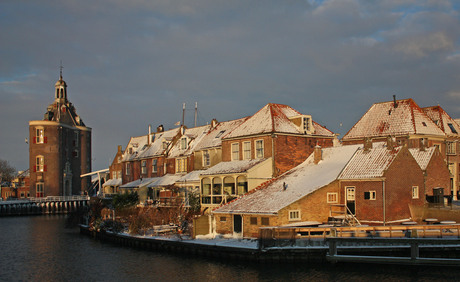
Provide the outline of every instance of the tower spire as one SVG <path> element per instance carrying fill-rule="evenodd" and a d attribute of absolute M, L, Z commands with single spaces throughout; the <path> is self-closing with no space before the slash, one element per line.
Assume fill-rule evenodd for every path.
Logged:
<path fill-rule="evenodd" d="M 62 59 L 60 62 L 60 80 L 62 80 L 62 70 L 63 68 L 62 63 Z"/>

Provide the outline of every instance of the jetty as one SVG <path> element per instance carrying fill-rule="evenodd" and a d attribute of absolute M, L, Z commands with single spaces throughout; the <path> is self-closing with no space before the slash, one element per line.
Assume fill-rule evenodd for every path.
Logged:
<path fill-rule="evenodd" d="M 49 214 L 64 214 L 75 211 L 81 208 L 89 205 L 90 197 L 88 196 L 47 196 L 49 197 L 32 198 L 34 197 L 22 200 L 18 200 L 0 201 L 0 216 L 34 215 Z"/>

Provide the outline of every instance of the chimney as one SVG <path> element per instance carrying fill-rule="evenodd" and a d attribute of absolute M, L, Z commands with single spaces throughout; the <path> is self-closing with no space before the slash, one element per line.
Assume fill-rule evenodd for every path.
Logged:
<path fill-rule="evenodd" d="M 122 151 L 122 146 L 120 145 L 118 145 L 118 153 L 121 153 Z"/>
<path fill-rule="evenodd" d="M 371 138 L 367 137 L 365 138 L 364 139 L 364 152 L 369 152 L 373 147 L 373 143 Z"/>
<path fill-rule="evenodd" d="M 427 142 L 426 138 L 420 138 L 419 141 L 420 141 L 419 143 L 419 147 L 420 151 L 425 151 L 427 147 Z"/>
<path fill-rule="evenodd" d="M 211 128 L 214 128 L 218 123 L 217 119 L 213 118 L 215 119 L 212 119 L 211 124 Z"/>
<path fill-rule="evenodd" d="M 152 134 L 151 129 L 151 125 L 150 123 L 148 127 L 148 131 L 147 144 L 150 145 L 151 143 L 151 136 Z"/>
<path fill-rule="evenodd" d="M 157 133 L 164 132 L 164 128 L 163 125 L 159 125 L 157 128 Z"/>
<path fill-rule="evenodd" d="M 387 149 L 389 150 L 393 150 L 396 144 L 395 145 L 396 141 L 392 136 L 388 136 L 387 139 Z"/>
<path fill-rule="evenodd" d="M 393 95 L 394 107 L 395 108 L 399 107 L 398 106 L 398 105 L 396 101 L 396 95 Z"/>
<path fill-rule="evenodd" d="M 318 164 L 322 159 L 322 150 L 321 146 L 317 145 L 316 145 L 314 149 L 314 164 Z"/>

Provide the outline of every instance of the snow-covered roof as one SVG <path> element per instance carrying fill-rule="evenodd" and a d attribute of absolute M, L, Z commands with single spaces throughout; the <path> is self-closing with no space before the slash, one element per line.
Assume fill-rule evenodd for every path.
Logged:
<path fill-rule="evenodd" d="M 344 136 L 342 140 L 370 137 L 382 137 L 391 135 L 394 136 L 414 134 L 429 135 L 444 136 L 445 134 L 412 99 L 396 100 L 396 108 L 393 101 L 374 104 L 348 132 Z"/>
<path fill-rule="evenodd" d="M 162 132 L 152 134 L 153 136 L 153 140 L 150 144 L 143 147 L 139 150 L 137 155 L 137 159 L 143 159 L 150 158 L 158 156 L 160 156 L 164 153 L 166 149 L 163 146 L 163 142 L 166 141 L 170 142 L 179 132 L 180 128 L 181 127 L 169 130 Z"/>
<path fill-rule="evenodd" d="M 314 154 L 311 154 L 303 163 L 269 183 L 248 193 L 240 198 L 233 201 L 215 210 L 214 213 L 244 213 L 275 214 L 283 208 L 324 186 L 329 184 L 336 180 L 338 176 L 360 145 L 349 145 L 322 149 L 323 158 L 318 164 L 314 164 Z"/>
<path fill-rule="evenodd" d="M 436 149 L 436 147 L 430 147 L 423 150 L 421 150 L 417 148 L 413 148 L 409 149 L 410 152 L 421 168 L 422 170 L 426 170 L 427 167 Z"/>
<path fill-rule="evenodd" d="M 245 136 L 275 132 L 280 133 L 302 134 L 300 128 L 293 123 L 290 118 L 301 115 L 298 111 L 286 105 L 269 103 L 248 119 L 229 133 L 224 136 L 224 138 L 235 138 Z M 320 128 L 319 131 L 314 133 L 316 135 L 319 133 L 329 136 L 333 136 L 332 132 L 324 128 Z M 314 129 L 316 130 L 320 125 L 314 122 Z"/>
<path fill-rule="evenodd" d="M 184 135 L 180 138 L 186 138 L 187 142 L 187 147 L 184 149 L 181 148 L 181 144 L 180 140 L 173 146 L 169 152 L 168 157 L 173 158 L 181 156 L 188 155 L 194 152 L 197 146 L 203 138 L 208 133 L 210 129 L 210 125 L 203 126 L 191 128 L 184 129 Z"/>
<path fill-rule="evenodd" d="M 451 136 L 459 136 L 460 132 L 460 127 L 455 120 L 450 117 L 440 106 L 433 106 L 431 107 L 427 107 L 423 108 L 423 110 L 431 119 L 446 135 Z"/>
<path fill-rule="evenodd" d="M 391 150 L 387 148 L 384 142 L 373 143 L 373 148 L 366 150 L 362 148 L 359 149 L 344 169 L 340 175 L 338 179 L 363 179 L 383 177 L 386 170 L 390 165 L 398 154 L 402 147 L 396 147 Z"/>
<path fill-rule="evenodd" d="M 134 181 L 127 183 L 119 187 L 120 188 L 138 188 L 143 187 L 158 179 L 158 177 L 153 177 L 155 178 L 144 178 L 138 179 Z"/>
<path fill-rule="evenodd" d="M 202 173 L 200 174 L 203 175 L 227 174 L 232 173 L 240 173 L 245 172 L 251 168 L 266 160 L 267 159 L 252 159 L 250 160 L 240 160 L 225 162 L 221 162 L 208 169 Z"/>
<path fill-rule="evenodd" d="M 178 179 L 176 182 L 184 183 L 187 182 L 199 182 L 200 180 L 200 174 L 204 173 L 207 170 L 196 170 L 191 172 L 190 172 Z"/>
<path fill-rule="evenodd" d="M 110 179 L 107 181 L 102 185 L 103 187 L 108 186 L 118 186 L 122 184 L 122 179 L 120 178 L 116 178 L 118 179 Z"/>
<path fill-rule="evenodd" d="M 161 177 L 158 177 L 153 181 L 148 184 L 147 187 L 159 187 L 173 185 L 176 181 L 182 177 L 183 177 L 183 175 L 171 174 L 167 174 Z"/>
<path fill-rule="evenodd" d="M 195 148 L 196 151 L 206 149 L 220 147 L 221 143 L 222 137 L 230 132 L 235 128 L 245 121 L 249 117 L 245 117 L 240 119 L 222 122 L 219 123 L 208 132 L 198 143 Z"/>
<path fill-rule="evenodd" d="M 147 143 L 148 139 L 148 135 L 144 135 L 144 136 L 131 137 L 129 142 L 127 146 L 126 147 L 125 151 L 122 155 L 122 161 L 129 161 L 133 160 L 139 156 L 140 151 L 144 148 Z"/>

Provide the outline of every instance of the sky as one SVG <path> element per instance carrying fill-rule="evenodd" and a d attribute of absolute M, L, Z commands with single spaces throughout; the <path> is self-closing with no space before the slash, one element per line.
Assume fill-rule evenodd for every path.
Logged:
<path fill-rule="evenodd" d="M 114 158 L 118 145 L 126 146 L 130 137 L 148 134 L 149 123 L 155 128 L 162 123 L 167 130 L 182 119 L 182 106 L 186 104 L 185 125 L 194 127 L 194 106 L 198 102 L 198 125 L 208 124 L 213 118 L 224 121 L 252 115 L 269 102 L 286 104 L 304 114 L 310 114 L 316 122 L 343 136 L 374 103 L 399 99 L 413 98 L 420 107 L 440 105 L 454 118 L 460 118 L 460 5 L 452 1 L 384 0 L 380 1 L 338 0 L 317 1 L 313 0 L 231 0 L 42 0 L 38 1 L 1 0 L 0 7 L 0 159 L 6 160 L 18 170 L 28 169 L 28 121 L 42 119 L 47 107 L 54 99 L 54 84 L 58 80 L 61 63 L 63 67 L 63 78 L 68 86 L 68 97 L 87 126 L 92 128 L 92 170 L 106 169 Z"/>

